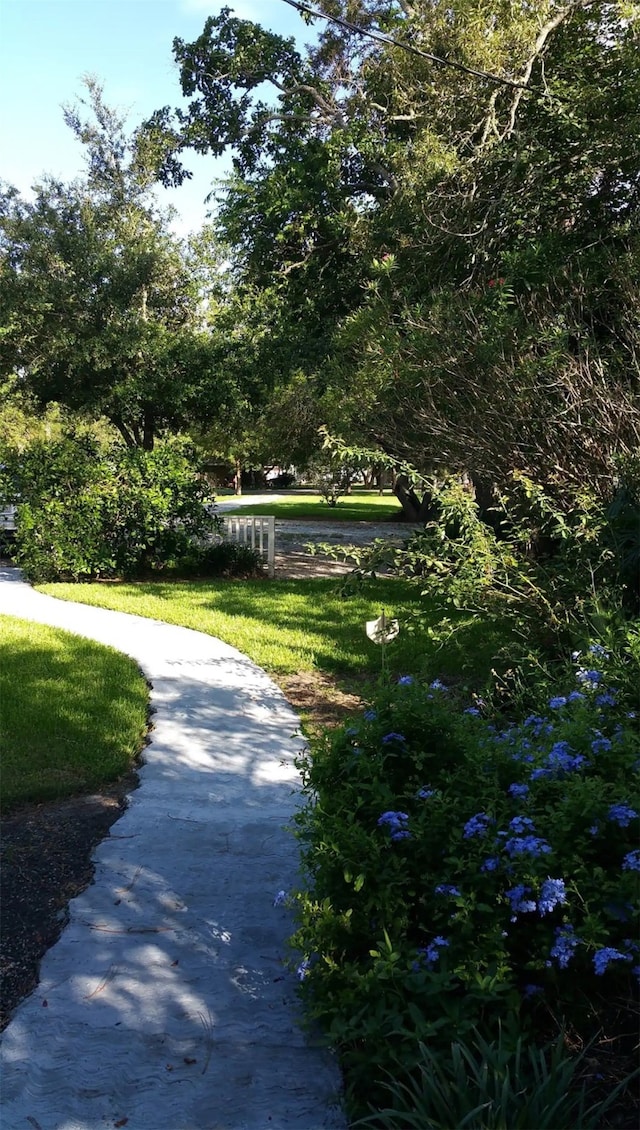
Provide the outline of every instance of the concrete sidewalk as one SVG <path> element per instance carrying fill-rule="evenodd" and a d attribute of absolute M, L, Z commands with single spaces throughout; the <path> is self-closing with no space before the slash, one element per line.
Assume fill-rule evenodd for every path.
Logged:
<path fill-rule="evenodd" d="M 0 612 L 73 631 L 132 655 L 152 683 L 153 729 L 140 774 L 140 788 L 131 794 L 129 808 L 95 852 L 95 882 L 69 904 L 70 922 L 43 961 L 39 987 L 20 1005 L 5 1032 L 0 1053 L 3 1130 L 98 1130 L 125 1126 L 130 1130 L 317 1130 L 347 1126 L 340 1104 L 340 1076 L 332 1056 L 301 1033 L 294 974 L 284 966 L 292 920 L 286 908 L 272 906 L 275 894 L 295 883 L 298 852 L 295 840 L 283 827 L 295 812 L 298 775 L 292 760 L 301 744 L 297 719 L 278 688 L 246 656 L 210 636 L 138 617 L 59 601 L 35 592 L 13 568 L 0 568 Z"/>

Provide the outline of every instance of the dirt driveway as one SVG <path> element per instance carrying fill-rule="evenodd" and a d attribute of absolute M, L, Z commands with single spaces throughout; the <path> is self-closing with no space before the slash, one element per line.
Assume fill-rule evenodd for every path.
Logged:
<path fill-rule="evenodd" d="M 277 519 L 275 525 L 275 555 L 276 579 L 341 575 L 349 571 L 351 567 L 322 554 L 310 554 L 306 547 L 310 544 L 327 544 L 338 547 L 368 546 L 378 539 L 383 539 L 399 547 L 416 527 L 410 524 L 383 522 L 324 522 L 283 520 Z"/>

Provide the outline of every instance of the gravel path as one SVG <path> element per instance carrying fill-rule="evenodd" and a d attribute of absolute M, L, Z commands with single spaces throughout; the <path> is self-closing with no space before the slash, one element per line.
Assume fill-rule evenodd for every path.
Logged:
<path fill-rule="evenodd" d="M 286 907 L 273 907 L 274 894 L 295 881 L 298 846 L 284 827 L 295 809 L 298 778 L 293 759 L 299 747 L 298 720 L 273 682 L 241 653 L 209 636 L 137 617 L 55 600 L 24 585 L 16 569 L 0 569 L 0 611 L 68 629 L 133 655 L 151 682 L 154 728 L 128 809 L 95 851 L 95 882 L 69 904 L 69 922 L 42 962 L 39 986 L 17 1009 L 4 1034 L 1 1051 L 3 1126 L 10 1130 L 95 1130 L 126 1126 L 128 1130 L 310 1130 L 346 1126 L 339 1103 L 340 1078 L 331 1056 L 301 1034 L 293 974 L 284 964 L 291 921 Z"/>

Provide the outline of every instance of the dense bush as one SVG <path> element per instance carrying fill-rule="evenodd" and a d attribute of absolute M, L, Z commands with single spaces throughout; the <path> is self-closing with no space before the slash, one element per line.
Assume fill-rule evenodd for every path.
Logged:
<path fill-rule="evenodd" d="M 205 506 L 209 497 L 205 481 L 195 473 L 187 447 L 176 442 L 160 445 L 152 453 L 117 445 L 105 449 L 91 436 L 76 436 L 51 443 L 37 442 L 21 453 L 6 454 L 1 493 L 6 500 L 18 502 L 18 525 L 14 557 L 33 581 L 142 576 L 178 568 L 184 560 L 192 562 L 199 548 L 220 525 Z"/>
<path fill-rule="evenodd" d="M 264 563 L 260 552 L 247 545 L 226 540 L 220 538 L 212 544 L 196 546 L 193 551 L 180 560 L 179 567 L 180 576 L 185 578 L 190 576 L 199 577 L 215 576 L 232 577 L 255 577 L 263 575 Z"/>
<path fill-rule="evenodd" d="M 538 712 L 506 722 L 478 701 L 468 706 L 438 680 L 425 687 L 408 677 L 381 689 L 359 723 L 325 734 L 300 758 L 307 803 L 297 820 L 308 884 L 297 896 L 300 921 L 296 941 L 305 956 L 299 972 L 310 1011 L 339 1046 L 355 1094 L 386 1070 L 410 1072 L 420 1064 L 420 1045 L 446 1048 L 478 1027 L 491 1040 L 501 1024 L 510 1023 L 515 1039 L 525 1030 L 548 1038 L 551 1018 L 587 1032 L 607 998 L 631 998 L 640 970 L 638 946 L 638 834 L 640 747 L 634 705 L 624 688 L 634 687 L 629 653 L 615 658 L 595 643 Z"/>

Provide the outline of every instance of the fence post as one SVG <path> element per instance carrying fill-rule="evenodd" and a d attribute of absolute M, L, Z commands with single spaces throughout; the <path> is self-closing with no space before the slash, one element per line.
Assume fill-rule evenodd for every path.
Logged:
<path fill-rule="evenodd" d="M 272 515 L 267 517 L 268 529 L 268 536 L 267 540 L 268 554 L 267 558 L 268 570 L 268 575 L 271 579 L 275 577 L 275 516 Z"/>

